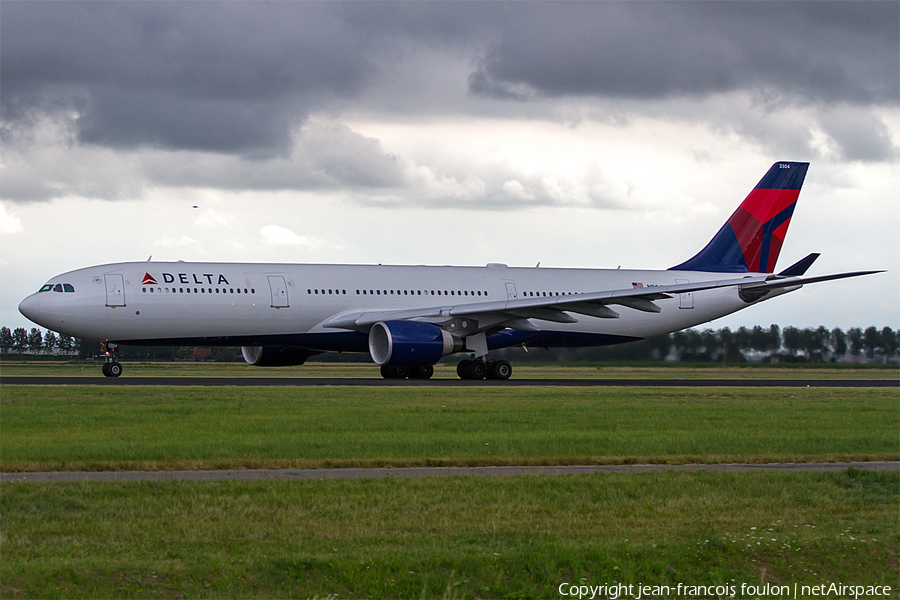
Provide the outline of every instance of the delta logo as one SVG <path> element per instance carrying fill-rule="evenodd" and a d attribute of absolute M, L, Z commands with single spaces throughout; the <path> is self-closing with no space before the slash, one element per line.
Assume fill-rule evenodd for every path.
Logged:
<path fill-rule="evenodd" d="M 213 274 L 205 273 L 201 274 L 191 273 L 179 273 L 175 274 L 169 273 L 161 273 L 164 283 L 169 284 L 177 282 L 184 284 L 207 285 L 230 285 L 226 277 L 222 274 Z M 142 281 L 142 285 L 159 285 L 155 277 L 146 272 Z"/>

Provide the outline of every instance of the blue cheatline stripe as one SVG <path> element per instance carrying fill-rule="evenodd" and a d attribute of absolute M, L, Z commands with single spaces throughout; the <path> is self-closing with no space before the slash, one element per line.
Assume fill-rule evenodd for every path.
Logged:
<path fill-rule="evenodd" d="M 495 350 L 510 347 L 525 345 L 533 347 L 568 347 L 572 348 L 604 346 L 636 341 L 644 338 L 639 337 L 605 334 L 600 334 L 576 332 L 552 331 L 530 332 L 520 331 L 507 328 L 496 334 L 487 337 L 488 350 Z"/>

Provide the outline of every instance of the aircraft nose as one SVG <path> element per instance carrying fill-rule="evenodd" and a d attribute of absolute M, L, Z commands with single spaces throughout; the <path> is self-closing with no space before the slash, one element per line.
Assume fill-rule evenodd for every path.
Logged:
<path fill-rule="evenodd" d="M 20 303 L 18 308 L 20 313 L 30 320 L 39 324 L 40 314 L 40 308 L 41 300 L 38 294 L 33 294 L 26 298 Z"/>

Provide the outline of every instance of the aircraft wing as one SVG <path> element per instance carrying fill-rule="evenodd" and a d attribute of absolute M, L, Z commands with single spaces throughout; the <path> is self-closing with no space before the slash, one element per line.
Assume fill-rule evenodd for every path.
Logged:
<path fill-rule="evenodd" d="M 730 287 L 737 287 L 748 293 L 749 301 L 761 298 L 769 290 L 801 286 L 806 284 L 871 274 L 881 271 L 862 271 L 813 277 L 778 276 L 769 274 L 755 275 L 712 281 L 599 291 L 570 295 L 457 304 L 447 304 L 411 309 L 348 312 L 335 315 L 322 323 L 322 327 L 354 330 L 366 332 L 377 322 L 393 320 L 413 320 L 429 322 L 469 335 L 500 326 L 527 331 L 540 331 L 531 319 L 563 323 L 575 323 L 578 319 L 571 313 L 600 318 L 618 318 L 619 314 L 609 306 L 620 306 L 645 312 L 658 313 L 661 309 L 654 301 L 678 294 Z"/>

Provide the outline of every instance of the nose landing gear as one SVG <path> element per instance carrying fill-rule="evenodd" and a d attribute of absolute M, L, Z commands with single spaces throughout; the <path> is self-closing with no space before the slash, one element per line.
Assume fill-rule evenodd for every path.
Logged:
<path fill-rule="evenodd" d="M 121 364 L 116 360 L 114 355 L 118 352 L 118 347 L 116 342 L 107 342 L 105 343 L 101 343 L 101 353 L 105 356 L 106 360 L 101 369 L 104 376 L 109 377 L 119 377 L 121 374 L 123 369 Z"/>

